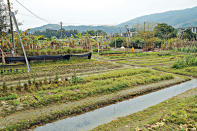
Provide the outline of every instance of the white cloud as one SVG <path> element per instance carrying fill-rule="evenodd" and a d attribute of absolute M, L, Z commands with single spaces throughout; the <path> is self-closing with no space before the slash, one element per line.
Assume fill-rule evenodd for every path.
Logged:
<path fill-rule="evenodd" d="M 93 25 L 97 24 L 102 25 L 100 24 L 109 25 L 118 24 L 125 21 L 136 17 L 153 13 L 161 12 L 171 10 L 182 9 L 197 6 L 197 0 L 54 0 L 18 0 L 29 9 L 41 17 L 45 18 L 52 23 L 58 23 L 62 21 L 66 24 L 82 24 Z M 39 26 L 47 23 L 38 20 L 34 17 L 17 3 L 13 0 L 12 0 L 14 8 L 19 10 L 18 19 L 23 22 L 23 28 Z"/>

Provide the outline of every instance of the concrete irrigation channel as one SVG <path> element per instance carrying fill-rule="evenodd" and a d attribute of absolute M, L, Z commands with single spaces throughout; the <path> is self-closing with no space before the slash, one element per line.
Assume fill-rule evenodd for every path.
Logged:
<path fill-rule="evenodd" d="M 191 79 L 193 80 L 184 83 L 173 86 L 148 94 L 141 96 L 128 100 L 121 102 L 95 110 L 91 112 L 88 112 L 84 114 L 68 118 L 51 123 L 38 127 L 32 130 L 39 131 L 84 131 L 92 129 L 100 125 L 107 123 L 120 117 L 126 116 L 143 110 L 149 107 L 153 106 L 162 102 L 168 99 L 185 92 L 185 91 L 196 88 L 197 86 L 197 80 L 195 79 Z"/>

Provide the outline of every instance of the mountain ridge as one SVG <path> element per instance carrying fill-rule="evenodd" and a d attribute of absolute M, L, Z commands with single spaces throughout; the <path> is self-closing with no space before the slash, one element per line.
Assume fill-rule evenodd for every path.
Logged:
<path fill-rule="evenodd" d="M 196 5 L 195 7 L 183 9 L 181 10 L 173 10 L 160 13 L 156 13 L 148 15 L 138 17 L 122 23 L 117 26 L 130 25 L 137 24 L 137 23 L 141 24 L 145 21 L 151 22 L 154 23 L 166 23 L 176 28 L 179 28 L 191 26 L 197 26 L 197 7 Z M 195 18 L 196 20 L 194 20 Z"/>
<path fill-rule="evenodd" d="M 173 10 L 160 13 L 156 13 L 148 15 L 138 17 L 125 22 L 119 24 L 114 26 L 109 26 L 105 25 L 101 26 L 91 26 L 85 25 L 73 26 L 75 25 L 68 26 L 64 26 L 62 27 L 66 30 L 78 30 L 80 33 L 89 30 L 102 30 L 108 33 L 118 33 L 120 32 L 120 28 L 122 28 L 122 31 L 125 31 L 124 25 L 128 25 L 131 27 L 135 25 L 136 24 L 143 24 L 144 22 L 157 23 L 166 23 L 176 28 L 181 28 L 186 27 L 197 26 L 197 6 L 194 7 L 180 10 Z M 54 24 L 48 24 L 40 27 L 32 28 L 30 32 L 32 32 L 32 33 L 39 30 L 41 31 L 45 31 L 47 29 L 58 30 L 60 29 L 60 25 Z"/>

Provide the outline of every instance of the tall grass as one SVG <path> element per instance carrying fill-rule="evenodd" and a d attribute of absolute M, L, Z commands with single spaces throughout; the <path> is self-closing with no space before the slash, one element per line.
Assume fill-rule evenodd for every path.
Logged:
<path fill-rule="evenodd" d="M 193 53 L 197 53 L 197 47 L 195 46 L 191 46 L 193 47 L 186 46 L 188 47 L 182 47 L 178 48 L 179 53 L 180 52 Z"/>
<path fill-rule="evenodd" d="M 193 55 L 188 55 L 190 56 L 187 56 L 183 58 L 176 61 L 175 62 L 172 67 L 172 68 L 181 69 L 185 67 L 193 66 L 197 66 L 197 57 Z"/>

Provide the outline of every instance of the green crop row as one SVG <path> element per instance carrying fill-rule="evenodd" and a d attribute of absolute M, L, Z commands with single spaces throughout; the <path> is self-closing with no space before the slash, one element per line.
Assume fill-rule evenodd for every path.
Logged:
<path fill-rule="evenodd" d="M 14 93 L 14 94 L 4 97 L 0 97 L 0 101 L 4 101 L 17 99 L 18 95 Z"/>
<path fill-rule="evenodd" d="M 84 81 L 101 80 L 107 79 L 111 78 L 114 78 L 126 76 L 132 76 L 138 74 L 147 73 L 151 73 L 152 71 L 152 70 L 144 68 L 141 68 L 137 70 L 133 70 L 129 69 L 117 71 L 113 71 L 106 73 L 97 75 L 93 75 L 90 77 L 84 77 L 83 80 Z"/>
<path fill-rule="evenodd" d="M 100 70 L 110 69 L 115 68 L 120 66 L 116 65 L 106 62 L 91 61 L 89 62 L 85 62 L 78 64 L 74 64 L 60 65 L 44 67 L 37 67 L 32 69 L 32 72 L 28 73 L 19 74 L 11 75 L 6 75 L 1 77 L 0 79 L 1 83 L 3 81 L 14 81 L 18 80 L 31 79 L 41 77 L 46 77 L 53 76 L 57 74 L 59 75 L 64 74 L 68 74 L 73 73 L 74 69 L 77 73 L 86 72 Z"/>
<path fill-rule="evenodd" d="M 54 102 L 66 102 L 73 101 L 85 98 L 91 96 L 99 95 L 108 94 L 122 90 L 128 88 L 133 88 L 134 86 L 157 82 L 163 80 L 173 79 L 174 77 L 170 74 L 166 74 L 158 72 L 153 72 L 151 73 L 147 73 L 139 74 L 132 76 L 126 76 L 115 78 L 111 78 L 100 81 L 101 80 L 94 80 L 90 82 L 78 84 L 73 86 L 63 87 L 57 87 L 57 89 L 51 90 L 42 91 L 28 95 L 24 97 L 21 97 L 20 100 L 23 104 L 24 105 L 28 107 L 32 107 L 45 106 Z"/>

